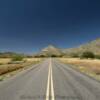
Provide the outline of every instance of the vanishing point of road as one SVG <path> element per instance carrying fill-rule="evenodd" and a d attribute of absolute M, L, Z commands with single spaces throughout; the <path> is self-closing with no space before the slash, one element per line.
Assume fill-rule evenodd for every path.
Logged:
<path fill-rule="evenodd" d="M 29 69 L 22 72 L 21 72 L 15 76 L 12 77 L 4 81 L 0 82 L 0 100 L 100 100 L 100 82 L 99 82 L 92 78 L 85 75 L 78 71 L 77 71 L 70 66 L 68 65 L 66 65 L 57 60 L 53 58 L 49 58 L 44 61 L 36 65 L 34 65 Z"/>

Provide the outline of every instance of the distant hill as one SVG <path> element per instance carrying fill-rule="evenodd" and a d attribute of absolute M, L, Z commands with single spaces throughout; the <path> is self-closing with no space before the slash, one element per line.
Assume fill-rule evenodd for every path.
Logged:
<path fill-rule="evenodd" d="M 72 56 L 72 54 L 78 54 L 78 55 L 83 53 L 85 51 L 90 51 L 94 53 L 95 54 L 100 55 L 100 38 L 97 39 L 93 41 L 91 41 L 85 44 L 79 46 L 75 48 L 66 48 L 68 49 L 59 48 L 53 45 L 50 45 L 40 50 L 41 51 L 33 55 L 30 55 L 20 54 L 12 52 L 4 52 L 0 53 L 0 57 L 2 58 L 2 57 L 6 58 L 13 57 L 15 55 L 20 55 L 26 57 L 38 57 L 43 56 L 41 57 L 55 56 Z"/>
<path fill-rule="evenodd" d="M 35 55 L 38 56 L 60 56 L 64 53 L 61 51 L 62 50 L 52 45 L 48 45 L 50 46 L 43 48 L 40 52 Z"/>
<path fill-rule="evenodd" d="M 0 54 L 0 58 L 9 58 L 17 55 L 24 56 L 26 55 L 22 54 L 21 54 L 13 52 L 1 52 Z"/>
<path fill-rule="evenodd" d="M 85 51 L 90 51 L 94 53 L 95 54 L 99 54 L 100 56 L 100 38 L 99 38 L 95 40 L 87 43 L 83 45 L 81 45 L 75 48 L 62 49 L 52 45 L 50 45 L 44 48 L 38 53 L 34 56 L 52 56 L 53 55 L 60 56 L 64 55 L 65 56 L 69 56 L 73 54 L 81 54 Z"/>
<path fill-rule="evenodd" d="M 66 54 L 79 53 L 83 53 L 85 51 L 90 51 L 94 53 L 95 54 L 100 54 L 100 38 L 99 38 L 95 40 L 87 43 L 83 45 L 79 45 L 81 46 L 75 48 L 63 49 L 63 52 Z"/>

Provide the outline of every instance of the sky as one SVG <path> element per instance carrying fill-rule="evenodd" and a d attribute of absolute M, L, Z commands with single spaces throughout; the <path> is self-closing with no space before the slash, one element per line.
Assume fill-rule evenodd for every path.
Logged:
<path fill-rule="evenodd" d="M 61 48 L 67 48 L 76 47 L 80 45 L 96 39 L 96 38 L 100 38 L 100 0 L 0 0 L 0 52 L 9 51 L 25 53 L 31 53 L 39 51 L 40 49 L 45 47 L 51 44 L 57 46 Z"/>

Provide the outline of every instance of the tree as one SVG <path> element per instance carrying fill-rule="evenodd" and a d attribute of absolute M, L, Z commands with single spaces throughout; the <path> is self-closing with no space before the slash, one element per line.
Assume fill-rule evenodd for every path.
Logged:
<path fill-rule="evenodd" d="M 95 57 L 94 53 L 89 51 L 85 51 L 84 53 L 83 51 L 83 55 L 82 53 L 81 58 L 95 58 Z"/>
<path fill-rule="evenodd" d="M 51 57 L 57 57 L 57 55 L 53 54 L 52 53 Z"/>
<path fill-rule="evenodd" d="M 47 57 L 45 55 L 41 55 L 38 57 Z"/>

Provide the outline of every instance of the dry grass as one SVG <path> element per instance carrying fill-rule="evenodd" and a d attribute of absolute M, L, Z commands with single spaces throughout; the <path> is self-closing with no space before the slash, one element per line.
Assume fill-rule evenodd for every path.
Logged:
<path fill-rule="evenodd" d="M 29 62 L 40 61 L 42 59 L 40 58 L 25 58 L 24 60 L 28 61 Z"/>
<path fill-rule="evenodd" d="M 0 58 L 0 64 L 6 64 L 10 62 L 11 62 L 11 58 Z"/>
<path fill-rule="evenodd" d="M 25 62 L 23 62 L 15 64 L 11 63 L 12 64 L 7 64 L 11 62 L 11 61 L 10 57 L 9 59 L 1 59 L 0 62 L 1 63 L 0 68 L 0 75 L 8 73 L 22 68 L 29 66 L 33 64 L 35 64 L 39 62 L 40 62 L 41 59 L 37 58 L 31 58 L 27 59 L 29 58 L 25 59 L 24 58 Z"/>
<path fill-rule="evenodd" d="M 86 59 L 72 58 L 59 58 L 62 62 L 68 64 L 75 65 L 75 69 L 76 68 L 83 72 L 90 74 L 92 76 L 97 76 L 95 77 L 99 76 L 100 78 L 100 60 L 95 60 L 97 59 L 92 60 L 90 59 Z"/>

